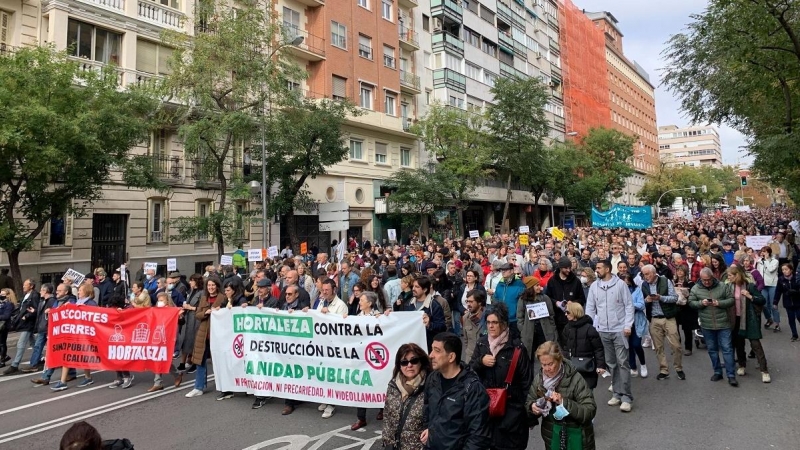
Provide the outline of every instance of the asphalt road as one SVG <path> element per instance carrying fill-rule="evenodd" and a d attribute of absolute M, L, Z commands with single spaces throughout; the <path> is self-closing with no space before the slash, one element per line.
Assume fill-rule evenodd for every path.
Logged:
<path fill-rule="evenodd" d="M 251 410 L 252 398 L 240 394 L 230 400 L 216 401 L 212 377 L 206 396 L 188 399 L 183 396 L 192 388 L 192 375 L 188 375 L 180 388 L 171 387 L 171 376 L 164 377 L 168 388 L 158 393 L 146 393 L 152 382 L 152 374 L 136 374 L 134 386 L 126 390 L 106 388 L 115 375 L 108 372 L 94 373 L 95 385 L 80 389 L 74 380 L 67 391 L 55 392 L 46 387 L 35 387 L 29 380 L 38 374 L 0 377 L 0 449 L 51 450 L 58 447 L 61 435 L 74 422 L 85 420 L 99 429 L 104 438 L 128 437 L 138 449 L 227 449 L 312 450 L 379 449 L 380 422 L 374 420 L 375 410 L 368 413 L 369 426 L 354 433 L 348 427 L 355 419 L 355 409 L 339 407 L 331 419 L 322 419 L 314 404 L 302 404 L 291 416 L 280 416 L 283 400 L 273 399 L 260 410 Z M 654 380 L 657 369 L 654 351 L 646 350 L 651 377 L 633 380 L 634 410 L 627 414 L 605 404 L 609 397 L 605 380 L 595 392 L 599 408 L 595 424 L 598 449 L 796 449 L 800 448 L 800 343 L 790 343 L 788 330 L 778 334 L 768 333 L 763 341 L 773 381 L 763 385 L 754 360 L 748 360 L 748 375 L 740 378 L 740 388 L 732 388 L 724 381 L 712 384 L 709 357 L 703 349 L 683 359 L 687 381 L 679 381 L 675 375 L 664 381 Z M 537 427 L 531 433 L 528 449 L 545 449 Z"/>

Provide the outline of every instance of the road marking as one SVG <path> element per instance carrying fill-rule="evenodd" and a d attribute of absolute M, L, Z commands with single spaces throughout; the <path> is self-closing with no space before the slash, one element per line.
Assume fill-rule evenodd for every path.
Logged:
<path fill-rule="evenodd" d="M 180 387 L 170 387 L 157 393 L 146 393 L 133 397 L 83 411 L 70 415 L 17 430 L 13 432 L 0 435 L 0 444 L 16 440 L 33 435 L 55 428 L 93 417 L 98 415 L 117 410 L 163 396 L 182 391 L 194 386 L 194 380 L 183 382 Z M 215 376 L 211 374 L 208 378 L 209 382 L 213 381 Z"/>
<path fill-rule="evenodd" d="M 35 372 L 29 373 L 24 373 L 16 375 L 6 376 L 0 376 L 0 382 L 10 381 L 12 380 L 19 379 L 27 377 L 34 375 L 42 374 L 44 371 L 39 371 Z M 99 373 L 100 372 L 104 372 L 102 369 L 97 371 L 92 371 L 91 374 Z M 81 374 L 76 376 L 79 378 L 85 376 Z"/>
<path fill-rule="evenodd" d="M 21 410 L 55 401 L 75 396 L 110 386 L 113 383 L 108 383 L 101 385 L 97 386 L 87 389 L 81 388 L 77 391 L 32 403 L 9 409 L 0 411 L 0 416 L 9 413 Z"/>
<path fill-rule="evenodd" d="M 312 437 L 305 435 L 291 435 L 278 437 L 246 447 L 244 450 L 258 450 L 274 446 L 278 444 L 287 444 L 272 450 L 303 450 L 306 445 L 312 442 L 316 443 L 306 450 L 319 450 L 326 442 L 335 437 L 346 438 L 357 442 L 339 447 L 333 450 L 345 450 L 361 446 L 362 450 L 369 450 L 376 441 L 381 438 L 380 431 L 376 431 L 377 436 L 367 439 L 361 439 L 354 436 L 342 434 L 341 432 L 350 429 L 349 425 L 341 428 L 329 431 L 320 435 Z"/>

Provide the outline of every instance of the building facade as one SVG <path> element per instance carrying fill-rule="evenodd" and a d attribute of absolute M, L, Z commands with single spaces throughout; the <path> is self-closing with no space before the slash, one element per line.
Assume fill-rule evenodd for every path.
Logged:
<path fill-rule="evenodd" d="M 721 144 L 718 131 L 715 126 L 693 126 L 680 128 L 676 125 L 658 126 L 658 136 L 659 154 L 661 162 L 668 166 L 711 166 L 717 168 L 722 168 L 722 155 Z"/>

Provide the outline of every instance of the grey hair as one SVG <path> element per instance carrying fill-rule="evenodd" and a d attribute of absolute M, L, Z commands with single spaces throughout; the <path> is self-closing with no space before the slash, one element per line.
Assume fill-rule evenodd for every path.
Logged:
<path fill-rule="evenodd" d="M 711 268 L 707 267 L 703 267 L 705 268 L 702 268 L 699 275 L 704 275 L 709 276 L 713 278 L 714 276 L 714 274 Z"/>
<path fill-rule="evenodd" d="M 538 263 L 542 263 L 540 262 L 545 261 L 547 268 L 548 271 L 552 271 L 553 270 L 553 266 L 552 263 L 549 258 L 546 257 L 542 257 L 541 259 L 540 257 Z"/>
<path fill-rule="evenodd" d="M 651 272 L 657 273 L 655 266 L 654 266 L 650 264 L 646 264 L 648 265 L 644 265 L 641 269 L 641 272 L 648 272 L 653 271 Z"/>
<path fill-rule="evenodd" d="M 377 304 L 378 300 L 378 297 L 376 293 L 371 291 L 365 291 L 361 293 L 361 297 L 366 297 L 367 301 L 371 304 L 369 305 L 374 308 Z"/>
<path fill-rule="evenodd" d="M 673 261 L 675 261 L 680 258 L 682 259 L 684 257 L 679 253 L 673 253 L 672 256 Z"/>

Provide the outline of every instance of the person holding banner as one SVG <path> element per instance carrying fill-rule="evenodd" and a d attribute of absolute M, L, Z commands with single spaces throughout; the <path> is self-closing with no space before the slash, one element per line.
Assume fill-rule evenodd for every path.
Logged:
<path fill-rule="evenodd" d="M 162 292 L 157 295 L 157 300 L 156 307 L 166 307 L 173 308 L 177 306 L 173 302 L 170 294 L 166 292 Z M 147 390 L 147 392 L 154 392 L 163 390 L 163 377 L 161 373 L 156 373 L 154 379 L 154 383 L 152 387 Z M 183 375 L 181 372 L 176 371 L 174 364 L 170 361 L 169 370 L 169 374 L 174 377 L 174 386 L 177 387 L 181 384 Z M 181 310 L 180 317 L 185 313 Z"/>
<path fill-rule="evenodd" d="M 78 298 L 75 304 L 81 306 L 98 306 L 97 302 L 93 299 L 95 289 L 91 283 L 82 283 L 78 289 Z M 59 382 L 50 389 L 54 391 L 62 391 L 68 388 L 67 381 L 72 378 L 69 373 L 71 369 L 62 366 L 61 371 L 61 378 Z M 78 387 L 86 387 L 92 385 L 94 382 L 91 375 L 91 371 L 87 369 L 84 369 L 84 380 L 78 384 Z"/>
<path fill-rule="evenodd" d="M 359 311 L 358 316 L 368 316 L 377 317 L 381 315 L 381 313 L 378 309 L 378 295 L 372 291 L 364 291 L 359 298 Z M 367 426 L 366 415 L 366 408 L 357 408 L 357 421 L 350 427 L 354 431 Z M 329 405 L 325 408 L 325 412 L 322 417 L 324 418 L 328 418 L 332 415 L 334 407 L 333 405 Z M 380 409 L 375 419 L 379 421 L 383 420 L 383 410 Z M 328 408 L 332 409 L 328 414 Z"/>
<path fill-rule="evenodd" d="M 430 361 L 426 352 L 416 344 L 410 343 L 400 346 L 394 359 L 394 366 L 392 380 L 388 385 L 385 403 L 385 411 L 382 434 L 383 447 L 387 450 L 422 450 L 424 446 L 420 439 L 421 434 L 425 428 L 424 418 L 426 405 L 424 400 L 425 382 L 432 369 Z"/>
<path fill-rule="evenodd" d="M 210 358 L 210 317 L 212 310 L 217 310 L 227 301 L 220 292 L 221 286 L 220 280 L 216 276 L 212 276 L 207 279 L 205 292 L 201 297 L 199 305 L 195 312 L 195 317 L 198 323 L 192 355 L 192 362 L 197 368 L 195 377 L 194 388 L 184 396 L 190 398 L 203 395 L 207 384 L 207 359 Z"/>

